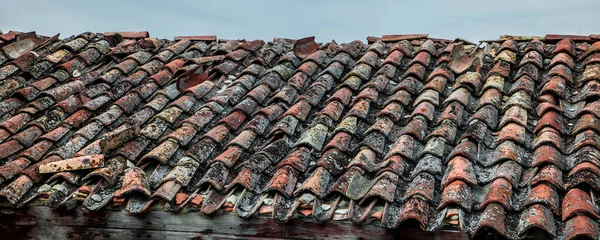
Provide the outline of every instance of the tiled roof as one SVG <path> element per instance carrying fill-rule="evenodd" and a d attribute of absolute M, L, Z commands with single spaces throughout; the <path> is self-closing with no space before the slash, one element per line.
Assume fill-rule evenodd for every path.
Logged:
<path fill-rule="evenodd" d="M 88 33 L 63 39 L 11 32 L 0 36 L 0 113 L 0 191 L 4 204 L 20 207 L 39 203 L 66 211 L 80 206 L 92 211 L 119 207 L 136 214 L 155 207 L 175 212 L 197 210 L 206 214 L 235 214 L 241 217 L 263 216 L 285 221 L 294 218 L 378 225 L 390 229 L 414 224 L 427 231 L 457 229 L 472 235 L 491 233 L 511 238 L 535 236 L 570 239 L 579 236 L 599 237 L 597 202 L 600 185 L 600 37 L 592 36 L 505 37 L 476 46 L 462 40 L 432 39 L 423 34 L 370 37 L 368 43 L 361 42 L 316 44 L 312 38 L 296 40 L 275 38 L 273 42 L 218 39 L 214 36 L 185 36 L 173 41 L 151 38 L 147 32 L 94 34 Z"/>

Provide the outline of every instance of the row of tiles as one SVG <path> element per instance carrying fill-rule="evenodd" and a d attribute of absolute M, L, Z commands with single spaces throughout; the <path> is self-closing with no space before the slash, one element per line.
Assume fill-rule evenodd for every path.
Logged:
<path fill-rule="evenodd" d="M 441 160 L 444 159 L 443 145 L 453 146 L 458 127 L 465 124 L 463 118 L 455 115 L 469 115 L 469 110 L 478 110 L 490 118 L 481 117 L 479 122 L 485 124 L 468 124 L 480 130 L 471 136 L 460 137 L 471 141 L 463 141 L 454 150 L 471 149 L 469 145 L 498 149 L 504 144 L 507 150 L 533 149 L 527 138 L 526 126 L 528 113 L 535 103 L 531 99 L 534 95 L 524 89 L 535 86 L 538 76 L 531 70 L 536 61 L 519 65 L 519 81 L 511 84 L 503 82 L 511 73 L 510 66 L 516 66 L 517 53 L 514 42 L 506 42 L 500 47 L 492 69 L 487 73 L 482 91 L 482 75 L 475 73 L 459 73 L 454 86 L 446 89 L 446 81 L 455 81 L 452 73 L 443 66 L 456 60 L 447 58 L 453 50 L 437 48 L 433 42 L 427 41 L 414 54 L 408 42 L 395 45 L 390 52 L 382 43 L 371 45 L 364 53 L 358 53 L 359 43 L 352 43 L 331 52 L 337 52 L 327 66 L 319 59 L 326 58 L 322 52 L 315 53 L 314 57 L 300 65 L 298 60 L 281 61 L 264 75 L 258 74 L 245 74 L 238 78 L 215 97 L 207 99 L 186 124 L 181 124 L 173 133 L 158 141 L 161 132 L 143 129 L 164 129 L 164 122 L 171 124 L 176 121 L 178 110 L 184 112 L 187 107 L 180 105 L 161 111 L 163 115 L 141 129 L 145 139 L 131 141 L 137 149 L 141 149 L 139 142 L 158 140 L 157 147 L 143 156 L 139 153 L 128 157 L 133 160 L 155 159 L 166 165 L 173 159 L 178 162 L 170 165 L 176 167 L 159 183 L 163 183 L 153 195 L 159 196 L 164 195 L 164 199 L 172 200 L 181 186 L 186 186 L 199 165 L 213 158 L 207 155 L 217 148 L 217 144 L 229 139 L 229 132 L 236 132 L 247 117 L 250 121 L 233 138 L 214 159 L 197 185 L 208 183 L 217 190 L 204 195 L 209 199 L 231 200 L 232 188 L 237 182 L 247 190 L 255 190 L 261 170 L 266 172 L 267 185 L 257 192 L 276 191 L 275 203 L 294 203 L 298 208 L 308 197 L 303 196 L 297 201 L 286 199 L 293 195 L 295 183 L 304 176 L 306 180 L 297 190 L 296 197 L 306 189 L 320 199 L 336 191 L 353 200 L 360 200 L 361 206 L 372 195 L 381 197 L 387 204 L 394 202 L 395 186 L 399 185 L 399 179 L 412 165 L 408 161 L 417 161 L 415 169 L 422 168 L 421 172 L 413 171 L 412 183 L 408 186 L 415 186 L 421 181 L 428 181 L 426 172 L 439 178 L 441 174 Z M 443 189 L 441 209 L 448 205 L 456 205 L 471 209 L 461 201 L 471 197 L 471 193 L 465 193 L 465 187 L 479 183 L 471 176 L 484 170 L 474 171 L 471 162 L 482 158 L 468 158 L 468 153 L 458 154 L 448 162 L 442 183 Z M 427 227 L 428 215 L 423 208 L 429 208 L 427 197 L 432 195 L 425 191 L 418 194 L 407 194 L 401 204 L 415 209 L 403 211 L 403 219 L 419 219 L 423 227 Z M 192 160 L 185 158 L 172 158 L 180 148 L 185 148 L 198 130 L 203 128 L 221 112 L 231 112 L 218 120 L 187 152 Z M 243 151 L 260 144 L 255 141 L 256 135 L 265 135 L 265 149 L 251 154 L 247 164 L 240 164 L 234 169 L 241 169 L 234 179 L 229 172 Z M 492 144 L 478 144 L 497 128 L 490 121 L 497 121 L 499 113 L 489 115 L 489 112 L 500 111 L 507 120 L 501 120 L 499 126 L 507 136 L 499 136 Z M 145 181 L 129 180 L 128 176 L 132 179 L 140 179 L 141 172 L 132 167 L 125 176 L 122 190 L 136 189 Z M 236 59 L 232 58 L 214 67 L 221 73 L 232 73 L 237 66 Z M 309 116 L 315 116 L 316 122 L 302 135 L 295 134 L 298 123 L 303 125 Z M 439 96 L 447 96 L 442 106 L 446 107 L 437 124 L 434 123 L 435 109 L 439 107 Z M 310 109 L 322 103 L 323 94 L 336 90 L 321 111 Z M 315 74 L 321 65 L 324 69 L 314 81 L 322 84 L 314 84 L 307 88 L 305 82 L 313 79 L 306 79 Z M 207 81 L 195 86 L 205 92 L 220 84 Z M 536 51 L 532 51 L 540 43 L 532 42 L 526 46 L 526 55 L 536 52 L 541 56 L 543 47 Z M 504 167 L 507 174 L 516 175 L 508 160 L 506 163 L 496 162 L 498 168 Z M 383 147 L 386 137 L 397 142 L 387 154 Z M 491 187 L 501 185 L 500 180 L 510 181 L 514 184 L 515 177 L 496 177 Z M 168 166 L 160 165 L 151 173 L 150 181 L 158 170 L 165 174 L 170 171 Z M 149 206 L 147 199 L 130 202 L 129 208 L 142 205 Z M 560 42 L 552 54 L 556 56 L 574 49 L 572 43 L 569 49 L 559 50 Z M 433 64 L 432 58 L 438 56 L 438 52 L 442 53 L 429 77 L 425 75 Z M 319 161 L 314 163 L 309 158 L 311 152 L 321 152 Z M 393 92 L 388 100 L 378 105 L 378 96 Z M 245 72 L 250 73 L 258 61 L 249 60 Z M 347 151 L 352 141 L 359 142 L 360 150 Z M 245 192 L 241 198 L 252 200 L 256 206 L 256 196 Z M 561 116 L 568 116 L 554 100 L 553 106 Z M 123 165 L 123 153 L 115 158 L 115 165 Z M 260 168 L 274 161 L 280 162 L 272 169 Z M 339 154 L 349 154 L 352 163 L 345 162 Z M 118 68 L 121 73 L 127 73 L 136 67 Z M 504 92 L 511 96 L 503 105 L 501 97 Z M 188 96 L 187 101 L 200 100 L 204 95 L 194 95 L 194 99 Z M 252 105 L 266 106 L 254 114 Z M 404 74 L 396 74 L 395 66 L 406 70 Z M 339 124 L 334 125 L 346 109 L 347 113 Z M 469 96 L 480 99 L 483 104 L 476 104 Z M 392 130 L 395 122 L 399 123 L 400 131 Z M 369 115 L 369 108 L 375 109 L 377 116 Z M 562 63 L 551 65 L 556 68 L 569 65 Z M 426 135 L 427 125 L 435 130 Z M 267 128 L 271 128 L 269 122 L 273 122 L 272 131 L 265 134 Z M 424 148 L 426 153 L 422 155 L 414 154 Z M 182 100 L 173 94 L 172 100 L 186 102 Z M 567 81 L 569 76 L 554 74 Z M 229 111 L 224 110 L 235 103 L 239 103 Z M 323 149 L 327 135 L 332 137 Z M 351 70 L 341 78 L 344 68 Z M 379 66 L 379 70 L 371 77 L 371 72 Z M 225 189 L 224 184 L 230 181 L 234 182 Z M 481 71 L 481 66 L 475 66 L 472 70 Z M 398 86 L 390 87 L 390 79 Z M 289 212 L 289 208 L 274 212 Z M 367 120 L 376 116 L 375 123 Z M 148 196 L 150 191 L 139 190 Z M 301 91 L 305 92 L 296 98 L 297 92 Z M 372 181 L 364 176 L 374 176 Z M 241 209 L 240 205 L 236 203 L 236 210 Z M 175 91 L 174 85 L 170 85 L 171 91 Z M 554 150 L 562 150 L 559 144 Z M 230 194 L 218 194 L 224 190 Z M 415 146 L 426 142 L 424 147 Z M 288 152 L 290 156 L 281 161 Z M 98 198 L 92 194 L 88 199 Z M 509 91 L 505 91 L 506 86 L 511 86 Z M 283 81 L 289 78 L 287 86 Z M 154 114 L 145 113 L 148 118 Z M 450 213 L 449 220 L 455 217 Z M 390 135 L 392 131 L 400 134 Z M 451 91 L 449 97 L 445 91 Z M 505 87 L 498 87 L 501 82 Z M 536 129 L 535 133 L 544 132 Z M 376 206 L 374 201 L 369 206 Z M 293 74 L 297 65 L 299 69 Z M 401 123 L 406 116 L 405 124 Z M 81 133 L 89 133 L 87 129 Z M 577 86 L 571 83 L 569 87 Z M 269 101 L 267 96 L 273 96 Z M 432 197 L 431 202 L 437 201 Z M 314 210 L 315 215 L 320 211 Z M 169 194 L 156 194 L 161 192 Z"/>

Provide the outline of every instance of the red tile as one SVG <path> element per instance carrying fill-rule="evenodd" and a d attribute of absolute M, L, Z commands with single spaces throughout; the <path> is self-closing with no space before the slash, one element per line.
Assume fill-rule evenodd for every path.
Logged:
<path fill-rule="evenodd" d="M 569 38 L 564 38 L 557 43 L 555 48 L 552 53 L 552 55 L 555 55 L 562 52 L 566 53 L 571 56 L 575 57 L 575 45 L 573 41 Z"/>
<path fill-rule="evenodd" d="M 552 76 L 556 76 L 561 77 L 567 81 L 569 83 L 573 85 L 573 74 L 571 70 L 566 65 L 558 64 L 560 65 L 556 65 L 549 70 L 547 74 L 551 77 Z"/>
<path fill-rule="evenodd" d="M 278 168 L 282 168 L 286 166 L 289 166 L 293 168 L 299 172 L 303 172 L 307 170 L 308 164 L 312 158 L 310 155 L 310 149 L 309 149 L 305 147 L 300 147 L 295 150 L 289 153 L 289 155 L 280 162 L 277 165 Z"/>
<path fill-rule="evenodd" d="M 311 106 L 308 102 L 304 101 L 298 101 L 298 102 L 289 108 L 282 116 L 291 115 L 302 121 L 304 121 L 308 115 L 308 114 L 312 107 Z"/>
<path fill-rule="evenodd" d="M 510 205 L 510 201 L 512 194 L 512 187 L 511 183 L 504 178 L 498 178 L 492 182 L 486 190 L 486 194 L 484 199 L 481 205 L 481 209 L 492 203 L 496 203 L 502 205 L 505 209 L 509 210 L 511 209 Z"/>
<path fill-rule="evenodd" d="M 529 193 L 525 199 L 524 205 L 525 207 L 530 206 L 534 204 L 543 204 L 551 209 L 557 216 L 560 212 L 559 207 L 559 197 L 557 192 L 555 188 L 550 185 L 543 183 L 534 186 Z"/>
<path fill-rule="evenodd" d="M 551 212 L 544 205 L 536 204 L 529 207 L 522 212 L 518 227 L 518 235 L 522 237 L 526 236 L 526 234 L 530 229 L 535 228 L 540 229 L 544 231 L 551 237 L 556 237 L 556 225 L 553 217 Z"/>
<path fill-rule="evenodd" d="M 584 214 L 596 219 L 600 217 L 596 211 L 597 208 L 591 198 L 589 194 L 579 189 L 572 189 L 567 192 L 564 198 L 562 204 L 562 220 L 564 221 L 576 215 Z"/>
<path fill-rule="evenodd" d="M 563 176 L 561 171 L 556 166 L 552 165 L 547 165 L 543 167 L 539 170 L 539 171 L 531 181 L 531 185 L 533 185 L 541 183 L 546 182 L 553 185 L 554 187 L 558 189 L 562 189 L 563 187 Z"/>
<path fill-rule="evenodd" d="M 195 35 L 193 36 L 175 36 L 174 39 L 176 41 L 182 40 L 199 41 L 204 41 L 213 42 L 217 40 L 217 36 L 215 35 Z"/>
<path fill-rule="evenodd" d="M 600 175 L 600 169 L 595 165 L 589 162 L 583 162 L 576 165 L 575 166 L 568 174 L 568 177 L 570 177 L 580 172 L 584 171 L 588 171 L 592 172 L 597 175 Z"/>
<path fill-rule="evenodd" d="M 492 229 L 498 234 L 505 237 L 506 231 L 505 216 L 506 212 L 504 208 L 498 204 L 492 203 L 488 204 L 483 213 L 475 230 L 475 235 L 482 232 L 486 232 L 486 229 Z"/>
<path fill-rule="evenodd" d="M 30 164 L 30 161 L 25 158 L 19 158 L 5 164 L 1 166 L 0 167 L 0 175 L 4 180 L 8 180 L 11 179 L 19 173 Z"/>
<path fill-rule="evenodd" d="M 104 35 L 109 35 L 120 34 L 123 38 L 128 39 L 149 38 L 149 33 L 146 31 L 141 31 L 139 32 L 105 32 Z"/>
<path fill-rule="evenodd" d="M 538 133 L 538 135 L 534 143 L 533 148 L 537 148 L 541 145 L 549 145 L 554 147 L 557 149 L 564 149 L 562 148 L 561 139 L 559 133 L 555 130 L 551 128 L 545 128 L 545 129 Z"/>
<path fill-rule="evenodd" d="M 526 130 L 525 132 L 525 127 L 519 125 L 511 122 L 506 125 L 498 131 L 498 136 L 496 140 L 497 143 L 500 143 L 504 141 L 511 140 L 518 143 L 523 144 L 525 144 L 526 139 L 525 138 Z"/>
<path fill-rule="evenodd" d="M 147 197 L 150 197 L 151 193 L 148 189 L 148 185 L 145 173 L 142 169 L 135 167 L 129 169 L 124 173 L 123 185 L 119 191 L 118 195 L 122 196 L 126 196 L 130 194 L 137 193 L 143 194 Z"/>
<path fill-rule="evenodd" d="M 563 64 L 570 68 L 570 69 L 574 69 L 575 66 L 573 58 L 566 53 L 564 52 L 563 52 L 556 54 L 551 60 L 551 61 L 548 67 L 550 68 L 558 64 Z"/>
<path fill-rule="evenodd" d="M 382 36 L 381 40 L 384 42 L 395 42 L 399 41 L 406 40 L 423 39 L 428 37 L 428 34 L 400 34 L 398 35 L 386 35 Z"/>
<path fill-rule="evenodd" d="M 430 211 L 430 207 L 428 203 L 424 200 L 419 198 L 412 198 L 407 201 L 401 214 L 399 221 L 402 222 L 411 219 L 415 220 L 420 223 L 421 230 L 427 229 L 429 218 Z"/>
<path fill-rule="evenodd" d="M 446 186 L 457 180 L 461 180 L 472 185 L 477 185 L 477 180 L 475 176 L 475 172 L 473 167 L 471 163 L 466 159 L 462 157 L 458 156 L 448 162 L 448 167 L 442 183 L 443 186 Z"/>
<path fill-rule="evenodd" d="M 524 56 L 521 61 L 519 65 L 520 68 L 526 64 L 532 64 L 536 66 L 538 68 L 542 68 L 543 66 L 543 57 L 541 53 L 537 51 L 528 51 Z"/>
<path fill-rule="evenodd" d="M 343 152 L 347 152 L 348 148 L 348 145 L 352 137 L 351 135 L 345 132 L 338 132 L 337 135 L 336 133 L 324 148 L 324 152 L 332 148 L 337 149 Z"/>
<path fill-rule="evenodd" d="M 3 159 L 23 149 L 24 148 L 18 141 L 14 140 L 10 140 L 0 144 L 0 159 Z"/>
<path fill-rule="evenodd" d="M 394 50 L 386 57 L 382 63 L 382 65 L 391 64 L 396 66 L 400 65 L 400 61 L 404 56 L 404 54 L 399 50 Z"/>
<path fill-rule="evenodd" d="M 236 111 L 223 118 L 218 122 L 228 126 L 230 129 L 235 130 L 239 128 L 245 120 L 247 118 L 246 115 L 239 111 Z"/>
<path fill-rule="evenodd" d="M 417 196 L 420 198 L 423 198 L 429 201 L 433 202 L 434 200 L 435 179 L 434 176 L 428 173 L 422 173 L 415 177 L 409 185 L 407 190 L 403 197 L 404 200 Z"/>
<path fill-rule="evenodd" d="M 450 183 L 444 187 L 441 197 L 440 203 L 437 209 L 441 209 L 450 205 L 454 205 L 459 206 L 467 211 L 471 211 L 472 201 L 471 188 L 464 182 L 460 180 L 457 180 Z"/>
<path fill-rule="evenodd" d="M 587 216 L 583 215 L 577 215 L 567 221 L 564 229 L 565 239 L 568 240 L 582 238 L 599 239 L 599 230 L 597 222 L 596 222 Z"/>
<path fill-rule="evenodd" d="M 479 73 L 475 72 L 468 72 L 464 74 L 460 76 L 459 76 L 454 85 L 454 89 L 458 89 L 459 87 L 464 86 L 469 88 L 473 90 L 472 91 L 476 93 L 480 91 L 481 86 L 482 82 L 482 77 Z"/>
<path fill-rule="evenodd" d="M 418 63 L 426 67 L 427 67 L 430 65 L 431 61 L 431 55 L 430 53 L 426 51 L 421 51 L 423 52 L 420 52 L 414 57 L 412 61 L 408 63 L 408 66 Z"/>
<path fill-rule="evenodd" d="M 315 37 L 313 35 L 312 37 L 308 37 L 299 39 L 294 43 L 293 51 L 296 56 L 301 59 L 304 59 L 310 55 L 318 50 L 318 44 L 314 41 Z"/>
<path fill-rule="evenodd" d="M 326 188 L 332 175 L 322 167 L 317 167 L 298 189 L 294 193 L 296 196 L 303 192 L 310 192 L 314 194 L 320 198 L 324 197 L 327 189 Z"/>
<path fill-rule="evenodd" d="M 277 191 L 285 196 L 289 198 L 292 194 L 295 188 L 297 179 L 298 172 L 290 166 L 285 166 L 280 168 L 275 172 L 273 176 L 269 182 L 263 190 L 263 192 L 270 191 Z"/>
<path fill-rule="evenodd" d="M 397 175 L 388 171 L 380 175 L 372 181 L 373 185 L 372 186 L 359 203 L 361 205 L 365 203 L 368 200 L 375 198 L 381 199 L 387 202 L 394 202 L 396 186 L 398 182 L 398 175 Z"/>
<path fill-rule="evenodd" d="M 433 121 L 434 114 L 435 110 L 435 106 L 432 103 L 428 102 L 423 102 L 418 105 L 415 108 L 410 116 L 412 119 L 416 116 L 421 116 L 428 120 L 429 121 Z"/>

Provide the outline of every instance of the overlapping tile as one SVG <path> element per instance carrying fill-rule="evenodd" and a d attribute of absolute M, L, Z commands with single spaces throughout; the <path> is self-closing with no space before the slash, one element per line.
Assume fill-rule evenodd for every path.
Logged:
<path fill-rule="evenodd" d="M 284 222 L 294 218 L 311 218 L 319 222 L 346 221 L 392 228 L 415 226 L 427 231 L 460 230 L 474 236 L 495 234 L 511 239 L 529 237 L 557 238 L 598 237 L 597 197 L 600 186 L 598 87 L 600 80 L 600 48 L 593 38 L 553 35 L 538 39 L 511 39 L 487 43 L 482 49 L 463 41 L 430 40 L 427 35 L 391 35 L 360 42 L 318 44 L 311 38 L 296 40 L 275 38 L 273 42 L 217 39 L 213 36 L 181 36 L 172 41 L 149 38 L 147 31 L 97 34 L 87 33 L 61 40 L 37 36 L 38 47 L 0 52 L 0 121 L 0 195 L 13 207 L 37 203 L 67 210 L 80 206 L 96 212 L 106 208 L 121 208 L 136 214 L 158 207 L 169 211 L 199 211 L 205 214 L 235 214 L 241 217 L 264 216 Z M 18 32 L 0 35 L 0 45 L 20 41 Z M 74 170 L 48 170 L 66 164 Z M 92 164 L 84 159 L 101 159 L 104 164 Z"/>

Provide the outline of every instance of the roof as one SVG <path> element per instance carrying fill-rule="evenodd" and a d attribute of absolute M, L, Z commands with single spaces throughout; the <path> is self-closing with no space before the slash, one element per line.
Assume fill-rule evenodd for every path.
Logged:
<path fill-rule="evenodd" d="M 147 32 L 85 33 L 64 39 L 43 37 L 32 33 L 9 32 L 0 36 L 0 85 L 0 194 L 5 204 L 15 207 L 40 204 L 66 211 L 80 207 L 91 211 L 122 209 L 137 214 L 154 208 L 172 212 L 198 211 L 209 215 L 232 214 L 242 217 L 267 217 L 284 222 L 291 219 L 373 225 L 388 228 L 417 226 L 426 231 L 459 230 L 471 235 L 497 234 L 510 238 L 538 236 L 569 239 L 580 236 L 599 238 L 597 196 L 600 190 L 600 86 L 600 39 L 597 35 L 583 36 L 548 35 L 544 37 L 505 36 L 476 45 L 463 40 L 433 39 L 424 34 L 371 37 L 366 41 L 315 43 L 313 37 L 296 40 L 275 38 L 272 42 L 218 39 L 214 36 L 182 36 L 175 41 L 151 38 Z"/>

